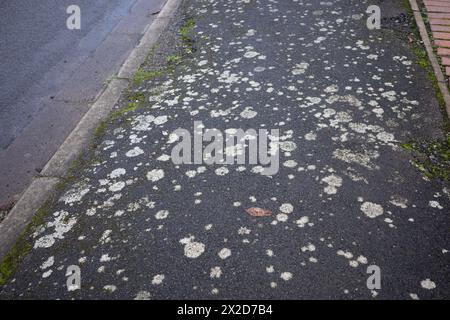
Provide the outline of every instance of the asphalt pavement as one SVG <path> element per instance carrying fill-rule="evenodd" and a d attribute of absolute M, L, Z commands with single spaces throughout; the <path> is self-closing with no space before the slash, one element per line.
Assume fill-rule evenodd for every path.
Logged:
<path fill-rule="evenodd" d="M 431 83 L 410 47 L 404 18 L 406 11 L 401 1 L 379 2 L 386 23 L 381 30 L 369 30 L 366 25 L 368 1 L 353 0 L 231 1 L 208 0 L 204 1 L 186 1 L 146 66 L 151 70 L 157 60 L 182 61 L 171 71 L 164 71 L 134 87 L 134 93 L 145 98 L 142 106 L 111 120 L 89 163 L 81 167 L 49 210 L 44 224 L 28 237 L 32 249 L 0 292 L 0 299 L 51 298 L 78 299 L 448 299 L 450 295 L 449 270 L 449 217 L 450 193 L 448 183 L 426 178 L 412 163 L 412 154 L 400 147 L 400 142 L 441 137 L 442 116 Z M 271 135 L 268 142 L 279 157 L 279 170 L 272 175 L 265 175 L 265 164 L 175 164 L 172 151 L 180 136 L 173 133 L 180 128 L 192 133 L 214 128 L 224 134 L 242 130 L 279 129 L 279 136 Z M 186 42 L 188 27 L 196 24 L 189 34 L 194 41 L 193 52 L 180 58 L 169 51 L 180 27 Z M 69 291 L 66 274 L 69 266 L 79 266 L 81 288 Z M 381 288 L 367 286 L 371 268 L 379 270 Z M 242 144 L 223 150 L 223 154 L 236 155 L 247 148 Z"/>

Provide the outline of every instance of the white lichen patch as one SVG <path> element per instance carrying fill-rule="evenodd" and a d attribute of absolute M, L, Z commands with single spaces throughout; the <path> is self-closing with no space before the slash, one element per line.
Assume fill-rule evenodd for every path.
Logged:
<path fill-rule="evenodd" d="M 35 241 L 34 248 L 47 248 L 51 247 L 55 243 L 57 239 L 64 239 L 64 235 L 71 230 L 76 223 L 77 219 L 74 217 L 70 217 L 69 213 L 65 211 L 58 211 L 53 214 L 54 218 L 53 222 L 48 222 L 45 226 L 46 230 L 53 228 L 53 232 L 50 234 L 44 236 Z"/>
<path fill-rule="evenodd" d="M 384 212 L 383 207 L 380 205 L 375 203 L 369 202 L 364 202 L 361 206 L 360 208 L 363 213 L 368 217 L 373 219 L 383 214 Z"/>
<path fill-rule="evenodd" d="M 346 149 L 338 149 L 333 152 L 333 157 L 340 160 L 350 164 L 356 164 L 360 165 L 369 169 L 373 169 L 376 167 L 371 163 L 372 159 L 377 159 L 379 155 L 377 151 L 372 152 L 360 153 L 356 152 Z"/>
<path fill-rule="evenodd" d="M 392 196 L 390 201 L 389 202 L 395 206 L 404 209 L 408 208 L 407 207 L 408 200 L 399 196 L 393 195 L 395 196 Z"/>
<path fill-rule="evenodd" d="M 420 283 L 422 288 L 429 290 L 435 289 L 436 287 L 436 286 L 435 282 L 427 278 L 427 279 L 421 281 L 421 283 Z"/>
<path fill-rule="evenodd" d="M 444 209 L 443 208 L 438 201 L 432 200 L 434 201 L 429 201 L 429 205 L 431 208 L 435 208 L 440 210 Z"/>
<path fill-rule="evenodd" d="M 110 293 L 112 293 L 116 291 L 117 289 L 118 288 L 114 285 L 106 285 L 102 288 L 106 291 Z"/>
<path fill-rule="evenodd" d="M 128 157 L 132 158 L 137 157 L 143 154 L 145 152 L 141 149 L 142 148 L 136 147 L 132 149 L 125 153 L 127 154 L 124 154 Z"/>
<path fill-rule="evenodd" d="M 293 278 L 293 274 L 290 272 L 283 272 L 283 274 L 282 272 L 280 276 L 284 281 L 288 281 L 292 279 Z"/>
<path fill-rule="evenodd" d="M 246 108 L 245 110 L 240 113 L 240 115 L 242 118 L 249 119 L 256 117 L 257 113 L 256 111 L 255 111 L 251 108 Z"/>
<path fill-rule="evenodd" d="M 189 258 L 193 259 L 197 258 L 203 254 L 205 250 L 205 245 L 202 243 L 194 241 L 195 237 L 191 236 L 190 237 L 184 238 L 179 241 L 182 244 L 184 244 L 184 255 Z"/>
<path fill-rule="evenodd" d="M 304 140 L 311 141 L 315 141 L 317 137 L 317 134 L 312 132 L 305 134 L 304 138 L 306 139 Z"/>
<path fill-rule="evenodd" d="M 105 244 L 110 242 L 111 240 L 110 235 L 112 234 L 112 230 L 108 230 L 110 229 L 106 230 L 105 230 L 102 235 L 99 241 L 101 244 Z"/>
<path fill-rule="evenodd" d="M 309 66 L 309 63 L 305 62 L 303 62 L 301 63 L 296 65 L 294 69 L 292 70 L 292 74 L 295 75 L 301 75 L 305 73 Z"/>
<path fill-rule="evenodd" d="M 169 214 L 169 211 L 167 210 L 161 210 L 159 211 L 155 214 L 155 218 L 158 220 L 162 220 L 167 218 Z"/>
<path fill-rule="evenodd" d="M 120 182 L 117 182 L 113 184 L 109 187 L 109 191 L 114 192 L 118 192 L 122 190 L 126 185 L 126 183 L 122 181 L 118 181 Z"/>
<path fill-rule="evenodd" d="M 286 222 L 288 219 L 289 218 L 287 214 L 281 213 L 276 215 L 276 220 L 280 222 Z"/>
<path fill-rule="evenodd" d="M 220 267 L 216 266 L 216 267 L 211 268 L 210 273 L 210 278 L 220 278 L 222 274 L 222 271 Z"/>
<path fill-rule="evenodd" d="M 160 169 L 153 169 L 147 173 L 147 179 L 152 182 L 156 182 L 162 179 L 165 175 L 164 170 Z"/>
<path fill-rule="evenodd" d="M 312 252 L 316 250 L 316 247 L 311 243 L 307 244 L 307 245 L 302 247 L 301 250 L 303 252 Z"/>
<path fill-rule="evenodd" d="M 322 183 L 323 182 L 329 185 L 328 186 L 324 188 L 324 192 L 329 195 L 332 195 L 337 193 L 338 188 L 342 186 L 343 181 L 341 177 L 338 176 L 333 174 L 322 179 Z"/>
<path fill-rule="evenodd" d="M 120 168 L 113 170 L 109 175 L 109 176 L 111 179 L 115 179 L 120 177 L 126 174 L 126 169 L 122 168 Z"/>
<path fill-rule="evenodd" d="M 215 170 L 216 175 L 221 176 L 223 176 L 229 173 L 229 169 L 226 167 L 220 167 Z"/>
<path fill-rule="evenodd" d="M 310 221 L 308 216 L 304 216 L 294 222 L 296 223 L 298 227 L 302 228 L 306 226 L 309 222 Z"/>
<path fill-rule="evenodd" d="M 54 256 L 50 256 L 47 260 L 42 263 L 41 268 L 43 270 L 47 269 L 53 266 L 55 259 L 54 261 Z"/>
<path fill-rule="evenodd" d="M 251 230 L 249 228 L 245 227 L 240 227 L 238 230 L 238 234 L 241 235 L 246 235 L 250 234 Z"/>
<path fill-rule="evenodd" d="M 289 214 L 293 212 L 294 208 L 295 207 L 291 204 L 289 203 L 285 203 L 281 205 L 279 209 L 280 209 L 280 211 L 286 214 Z"/>
<path fill-rule="evenodd" d="M 90 190 L 91 189 L 83 184 L 81 184 L 77 185 L 68 191 L 61 197 L 60 201 L 64 202 L 66 204 L 71 205 L 75 203 L 80 202 L 83 198 Z"/>
<path fill-rule="evenodd" d="M 164 279 L 165 279 L 165 275 L 161 274 L 157 274 L 159 275 L 155 275 L 152 280 L 152 284 L 155 285 L 160 285 L 162 284 Z"/>
<path fill-rule="evenodd" d="M 219 253 L 218 252 L 219 257 L 223 260 L 229 257 L 230 255 L 231 257 L 231 250 L 227 248 L 222 248 L 224 249 L 221 249 Z"/>
<path fill-rule="evenodd" d="M 135 300 L 141 300 L 145 301 L 147 300 L 151 300 L 151 294 L 147 291 L 140 291 L 140 293 L 139 291 L 134 299 Z"/>

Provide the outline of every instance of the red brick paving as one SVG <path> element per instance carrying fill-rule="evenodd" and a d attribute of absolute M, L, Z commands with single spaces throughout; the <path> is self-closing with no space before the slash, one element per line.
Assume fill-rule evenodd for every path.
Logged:
<path fill-rule="evenodd" d="M 443 32 L 450 33 L 450 26 L 438 25 L 431 25 L 431 30 L 434 32 Z"/>
<path fill-rule="evenodd" d="M 440 32 L 432 32 L 434 38 L 437 39 L 450 40 L 450 33 Z"/>
<path fill-rule="evenodd" d="M 435 45 L 439 47 L 437 53 L 441 57 L 443 66 L 446 66 L 446 75 L 450 77 L 450 0 L 423 0 L 427 11 Z"/>
<path fill-rule="evenodd" d="M 444 48 L 450 48 L 450 41 L 442 40 L 435 40 L 434 42 L 436 46 Z"/>
<path fill-rule="evenodd" d="M 450 18 L 444 19 L 434 19 L 430 18 L 430 24 L 439 25 L 450 25 L 450 20 L 447 19 L 450 19 Z"/>
<path fill-rule="evenodd" d="M 450 48 L 445 48 L 439 47 L 438 50 L 438 55 L 441 56 L 450 56 Z"/>
<path fill-rule="evenodd" d="M 446 13 L 429 13 L 429 15 L 428 15 L 430 19 L 448 19 L 450 18 L 450 14 Z"/>
<path fill-rule="evenodd" d="M 445 66 L 450 66 L 450 57 L 445 56 L 443 57 L 442 58 L 442 64 Z"/>

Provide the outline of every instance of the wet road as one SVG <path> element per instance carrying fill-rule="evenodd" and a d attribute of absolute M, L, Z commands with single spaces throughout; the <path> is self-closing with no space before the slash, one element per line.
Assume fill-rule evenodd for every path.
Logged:
<path fill-rule="evenodd" d="M 404 31 L 396 31 L 390 27 L 369 31 L 364 18 L 369 2 L 357 0 L 311 1 L 212 1 L 189 1 L 179 20 L 191 18 L 197 23 L 193 33 L 196 50 L 174 69 L 135 87 L 135 93 L 146 97 L 143 106 L 112 121 L 92 160 L 64 190 L 44 222 L 28 239 L 33 248 L 0 294 L 0 298 L 201 299 L 229 298 L 252 299 L 429 299 L 450 297 L 449 270 L 449 185 L 425 178 L 411 163 L 411 155 L 398 146 L 400 142 L 440 136 L 441 115 L 425 70 L 417 64 Z M 216 128 L 224 135 L 239 130 L 280 129 L 280 136 L 272 135 L 269 142 L 279 160 L 271 159 L 275 174 L 267 177 L 263 164 L 207 164 L 213 154 L 205 151 L 203 164 L 174 164 L 175 154 L 171 153 L 182 133 L 172 134 L 179 127 L 190 133 Z M 67 291 L 66 270 L 72 264 L 81 269 L 81 290 Z M 367 267 L 376 265 L 381 272 L 381 289 L 367 288 Z M 246 140 L 213 155 L 238 155 L 257 137 L 250 132 Z M 384 13 L 394 16 L 404 12 L 400 1 L 381 4 Z M 155 56 L 159 60 L 176 29 L 165 36 Z"/>
<path fill-rule="evenodd" d="M 145 27 L 154 19 L 152 13 L 157 12 L 164 1 L 158 0 L 147 1 L 127 0 L 72 1 L 66 0 L 7 0 L 0 3 L 0 137 L 0 206 L 15 199 L 29 182 L 41 169 L 75 125 L 108 79 L 115 73 L 130 51 L 138 42 Z M 72 4 L 79 5 L 81 12 L 81 30 L 66 29 L 66 8 Z"/>

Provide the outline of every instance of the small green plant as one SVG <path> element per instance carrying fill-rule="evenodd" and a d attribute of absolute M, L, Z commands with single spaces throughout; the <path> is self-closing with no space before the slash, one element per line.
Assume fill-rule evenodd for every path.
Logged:
<path fill-rule="evenodd" d="M 180 56 L 176 55 L 169 55 L 171 56 L 167 57 L 166 61 L 169 65 L 170 66 L 176 65 L 180 63 L 182 59 Z"/>
<path fill-rule="evenodd" d="M 127 109 L 131 109 L 135 108 L 141 104 L 145 102 L 145 96 L 143 93 L 139 92 L 136 92 L 127 96 L 128 104 L 128 108 L 124 108 Z"/>
<path fill-rule="evenodd" d="M 50 214 L 50 210 L 53 199 L 50 199 L 40 208 L 27 226 L 21 234 L 15 244 L 6 256 L 0 263 L 0 285 L 5 285 L 8 280 L 13 276 L 20 262 L 32 250 L 32 246 L 30 236 L 39 226 L 43 225 L 45 217 L 46 217 Z"/>
<path fill-rule="evenodd" d="M 139 85 L 140 84 L 144 81 L 150 80 L 152 79 L 163 75 L 163 70 L 147 71 L 145 71 L 141 69 L 139 69 L 136 73 L 134 77 L 133 82 L 135 85 Z"/>
<path fill-rule="evenodd" d="M 192 38 L 190 38 L 190 33 L 193 28 L 195 28 L 196 24 L 194 20 L 194 19 L 190 18 L 192 19 L 188 19 L 185 23 L 180 29 L 181 38 L 183 42 L 188 41 Z"/>
<path fill-rule="evenodd" d="M 445 101 L 439 86 L 439 84 L 428 57 L 428 54 L 420 40 L 420 36 L 419 31 L 414 19 L 414 14 L 408 0 L 404 0 L 403 3 L 412 22 L 412 32 L 409 36 L 411 49 L 417 58 L 417 62 L 427 73 L 429 79 L 435 91 L 436 98 L 440 106 L 444 121 L 443 125 L 443 129 L 446 133 L 446 137 L 439 140 L 403 143 L 400 146 L 414 155 L 413 163 L 423 174 L 429 178 L 438 178 L 446 181 L 450 181 L 450 138 L 448 117 L 445 110 Z M 424 14 L 421 15 L 426 23 L 429 18 Z"/>
<path fill-rule="evenodd" d="M 186 49 L 187 53 L 192 53 L 194 50 L 194 45 L 195 41 L 192 39 L 191 34 L 192 30 L 195 28 L 196 24 L 194 19 L 188 19 L 185 23 L 180 29 L 181 40 Z"/>
<path fill-rule="evenodd" d="M 107 124 L 106 121 L 102 121 L 95 129 L 94 132 L 94 138 L 96 139 L 100 139 L 105 135 L 106 131 Z"/>
<path fill-rule="evenodd" d="M 406 150 L 413 153 L 415 158 L 413 162 L 416 167 L 426 176 L 429 178 L 438 178 L 446 181 L 450 181 L 450 134 L 447 134 L 446 138 L 429 142 L 423 142 L 421 143 L 417 142 L 405 143 L 401 144 L 401 147 Z"/>

